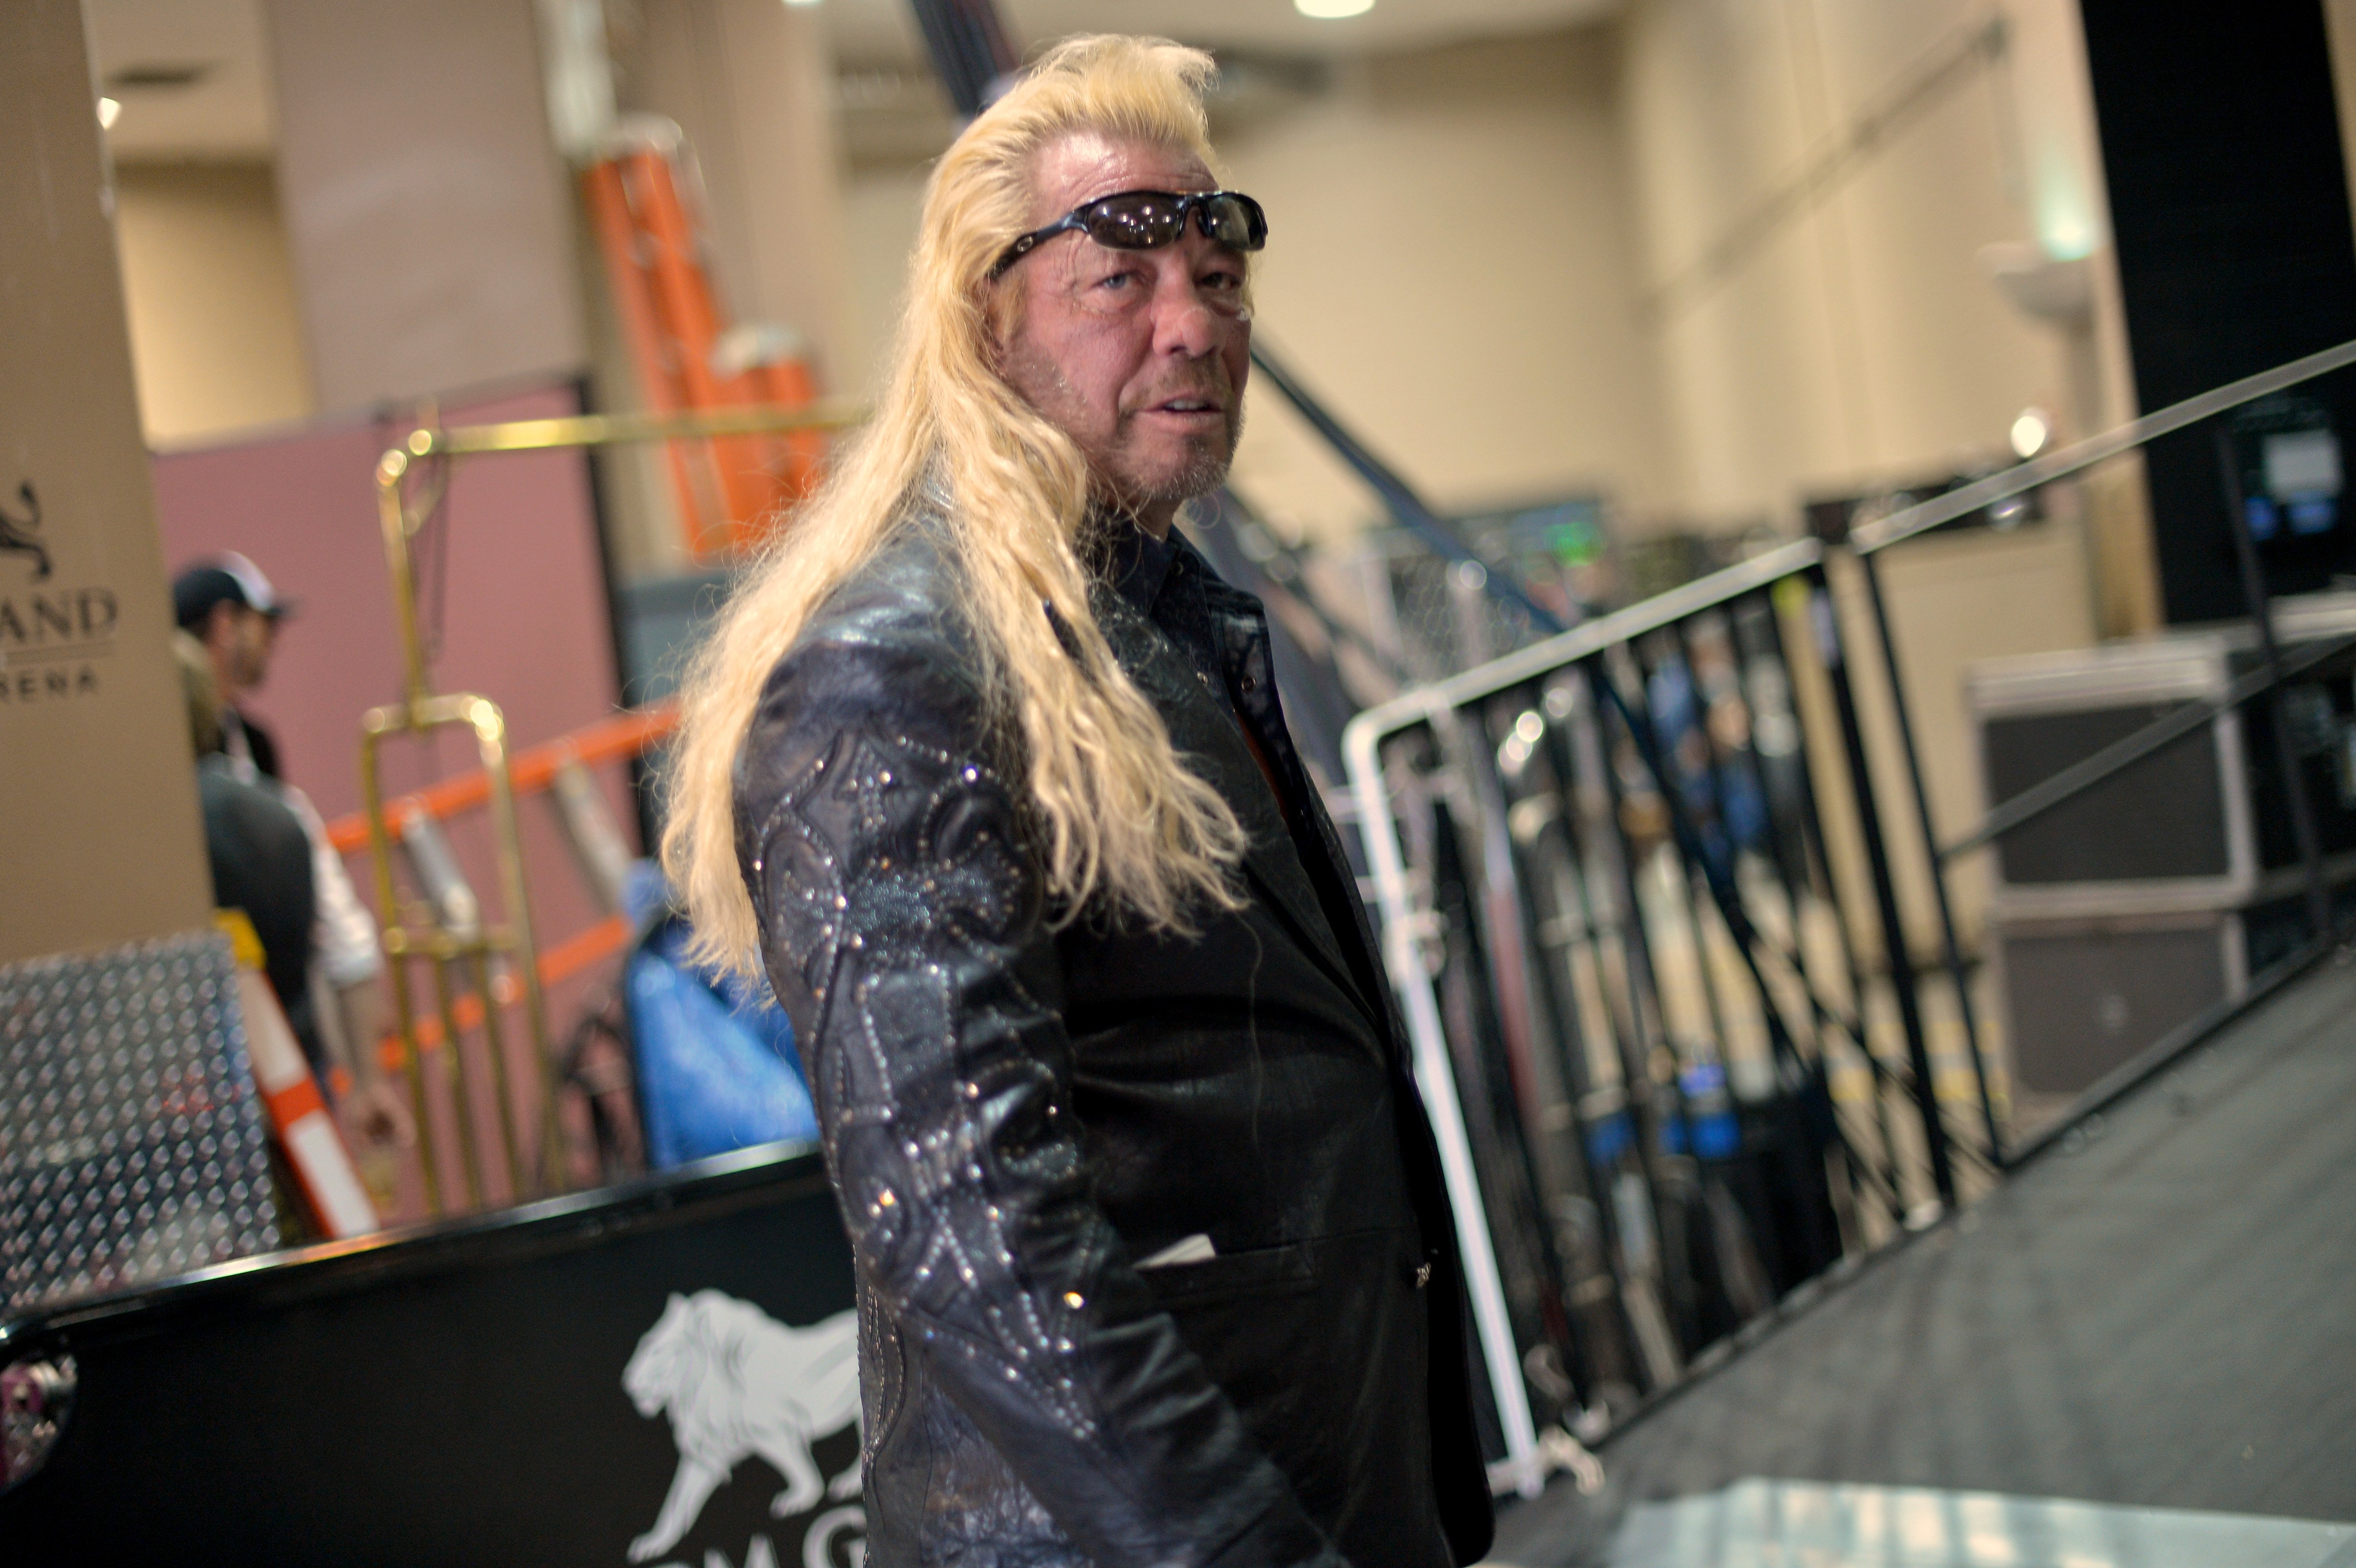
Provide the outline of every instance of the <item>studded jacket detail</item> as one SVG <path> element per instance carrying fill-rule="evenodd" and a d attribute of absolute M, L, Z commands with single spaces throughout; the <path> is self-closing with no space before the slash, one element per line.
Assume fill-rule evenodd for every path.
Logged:
<path fill-rule="evenodd" d="M 794 1023 L 858 1267 L 869 1561 L 878 1568 L 1309 1564 L 1449 1568 L 1486 1550 L 1489 1505 L 1467 1399 L 1458 1271 L 1434 1154 L 1347 872 L 1276 710 L 1258 603 L 1220 582 L 1190 549 L 1173 570 L 1224 633 L 1232 717 L 1152 618 L 1107 588 L 1095 605 L 1117 656 L 1250 831 L 1248 907 L 1184 940 L 1131 929 L 1093 909 L 1055 920 L 1015 786 L 1020 761 L 990 725 L 943 558 L 921 518 L 831 598 L 770 674 L 736 765 L 738 855 L 759 915 L 770 979 Z M 1189 1261 L 1138 1267 L 1177 1243 Z M 1268 773 L 1237 725 L 1250 725 Z"/>

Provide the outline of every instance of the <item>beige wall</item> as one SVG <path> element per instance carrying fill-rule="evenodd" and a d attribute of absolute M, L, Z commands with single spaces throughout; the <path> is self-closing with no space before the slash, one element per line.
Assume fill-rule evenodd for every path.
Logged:
<path fill-rule="evenodd" d="M 1459 507 L 1595 489 L 1644 507 L 1660 500 L 1667 472 L 1657 377 L 1634 310 L 1638 279 L 1628 163 L 1615 111 L 1616 72 L 1608 36 L 1591 30 L 1384 57 L 1339 69 L 1330 94 L 1236 129 L 1221 144 L 1235 184 L 1260 197 L 1270 212 L 1271 240 L 1258 275 L 1259 329 L 1338 414 L 1438 504 Z M 1339 472 L 1272 393 L 1257 394 L 1237 470 L 1237 485 L 1286 531 L 1326 535 L 1374 516 L 1366 492 Z"/>
<path fill-rule="evenodd" d="M 855 170 L 844 187 L 844 223 L 849 258 L 849 335 L 839 359 L 838 389 L 848 395 L 873 398 L 880 389 L 889 346 L 905 303 L 907 263 L 916 240 L 926 170 L 883 166 Z"/>
<path fill-rule="evenodd" d="M 1976 0 L 1932 0 L 1898 7 L 1866 0 L 1636 0 L 1622 23 L 1627 115 L 1640 207 L 1652 343 L 1664 369 L 1677 502 L 1699 518 L 1784 517 L 1804 493 L 1943 468 L 1971 453 L 2001 454 L 2014 415 L 2032 403 L 2062 416 L 2072 437 L 2132 413 L 2103 400 L 2125 382 L 2123 371 L 2090 396 L 2076 383 L 2069 333 L 2027 318 L 2000 295 L 1978 258 L 1984 245 L 2039 241 L 2055 256 L 2099 251 L 2106 231 L 2076 14 L 2069 0 L 2015 0 L 2003 47 L 1991 57 L 1957 47 L 1994 13 Z M 1826 155 L 1899 103 L 1879 137 L 1837 164 Z"/>
<path fill-rule="evenodd" d="M 211 904 L 185 703 L 166 641 L 170 618 L 147 463 L 142 449 L 119 272 L 80 6 L 51 3 L 0 5 L 0 502 L 15 548 L 0 552 L 0 963 L 166 934 L 202 925 Z"/>
<path fill-rule="evenodd" d="M 118 235 L 143 427 L 150 446 L 167 446 L 216 436 L 245 427 L 303 419 L 313 411 L 295 292 L 271 169 L 264 164 L 119 165 L 115 172 Z"/>
<path fill-rule="evenodd" d="M 1970 0 L 1890 6 L 1868 0 L 1635 0 L 1606 27 L 1340 62 L 1325 92 L 1256 105 L 1248 119 L 1216 127 L 1232 179 L 1268 203 L 1274 233 L 1259 270 L 1260 331 L 1372 445 L 1445 507 L 1599 488 L 1619 504 L 1626 528 L 1795 527 L 1802 497 L 2001 454 L 2013 417 L 2033 403 L 2059 416 L 2066 438 L 2130 417 L 2125 347 L 2107 272 L 2098 155 L 2073 0 L 2008 0 L 2006 41 L 1997 58 L 1966 57 L 1874 144 L 1767 223 L 1758 211 L 1987 10 Z M 1372 518 L 1375 507 L 1271 396 L 1255 397 L 1237 484 L 1291 531 L 1328 536 Z M 873 364 L 902 277 L 919 187 L 915 174 L 861 169 L 847 194 L 857 342 L 845 365 Z M 2091 325 L 2074 330 L 2029 320 L 1998 293 L 1979 252 L 2006 240 L 2094 257 L 2098 302 Z M 1419 193 L 1443 203 L 1446 220 L 1421 236 L 1373 229 Z M 1721 271 L 1698 276 L 1695 264 L 1744 231 Z"/>
<path fill-rule="evenodd" d="M 587 360 L 567 178 L 550 142 L 532 0 L 267 0 L 265 10 L 276 84 L 279 133 L 278 180 L 318 407 L 339 411 L 521 378 L 576 373 Z"/>
<path fill-rule="evenodd" d="M 839 365 L 861 361 L 841 347 L 852 336 L 849 258 L 842 211 L 842 176 L 830 96 L 832 59 L 814 13 L 767 0 L 648 0 L 637 8 L 636 32 L 616 64 L 618 105 L 626 111 L 656 113 L 678 122 L 696 156 L 708 194 L 707 216 L 719 283 L 735 321 L 779 323 L 801 333 L 827 385 L 843 380 Z"/>

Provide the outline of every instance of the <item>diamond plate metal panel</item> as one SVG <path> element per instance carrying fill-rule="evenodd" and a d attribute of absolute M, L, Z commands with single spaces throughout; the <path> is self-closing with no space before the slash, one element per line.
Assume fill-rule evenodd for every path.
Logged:
<path fill-rule="evenodd" d="M 275 1247 L 278 1237 L 263 1118 L 250 1070 L 229 944 L 218 933 L 203 932 L 109 950 L 0 966 L 0 1307 L 15 1311 L 161 1278 Z"/>

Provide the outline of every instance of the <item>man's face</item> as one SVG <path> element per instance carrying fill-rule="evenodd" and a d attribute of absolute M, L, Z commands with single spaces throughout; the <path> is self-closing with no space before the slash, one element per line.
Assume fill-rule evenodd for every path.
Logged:
<path fill-rule="evenodd" d="M 273 617 L 245 605 L 224 602 L 216 606 L 206 627 L 205 644 L 211 655 L 223 699 L 230 700 L 245 692 L 260 688 L 264 679 L 277 626 Z"/>
<path fill-rule="evenodd" d="M 1015 263 L 1002 286 L 1019 290 L 1019 325 L 1000 352 L 999 370 L 1023 397 L 1080 445 L 1105 490 L 1155 534 L 1164 534 L 1179 502 L 1208 493 L 1225 477 L 1240 430 L 1242 395 L 1248 370 L 1249 317 L 1244 307 L 1245 258 L 1204 235 L 1191 219 L 1183 237 L 1173 245 L 1144 252 L 1108 250 L 1077 231 L 1055 237 Z M 1043 228 L 1087 202 L 1130 190 L 1202 191 L 1217 188 L 1208 170 L 1189 154 L 1083 132 L 1047 145 L 1034 161 L 1031 226 Z"/>

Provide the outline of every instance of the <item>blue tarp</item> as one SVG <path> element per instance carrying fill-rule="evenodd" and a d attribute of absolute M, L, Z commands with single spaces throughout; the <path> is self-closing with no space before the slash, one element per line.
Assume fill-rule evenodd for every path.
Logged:
<path fill-rule="evenodd" d="M 633 891 L 648 912 L 648 932 L 627 961 L 625 983 L 648 1166 L 659 1170 L 750 1146 L 786 1139 L 816 1139 L 817 1125 L 789 1020 L 763 987 L 710 974 L 691 965 L 682 955 L 691 933 L 683 918 L 664 909 L 659 878 L 650 891 L 643 879 Z"/>

